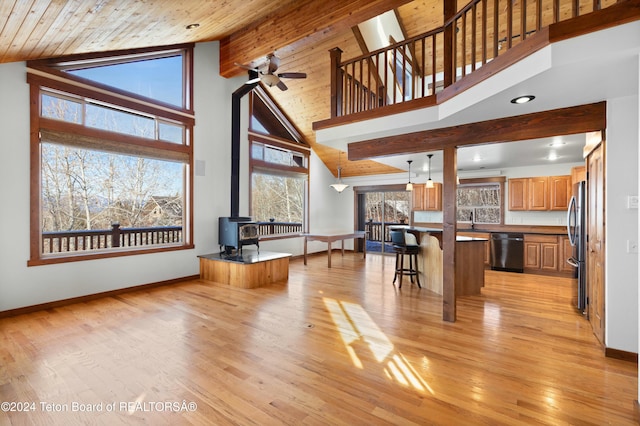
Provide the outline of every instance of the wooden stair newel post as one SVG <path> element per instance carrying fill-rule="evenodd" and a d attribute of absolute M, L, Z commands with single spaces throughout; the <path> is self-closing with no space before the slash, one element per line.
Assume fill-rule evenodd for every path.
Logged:
<path fill-rule="evenodd" d="M 455 35 L 455 22 L 453 19 L 456 13 L 456 0 L 444 0 L 444 21 L 445 23 L 451 20 L 445 27 L 444 31 L 443 66 L 444 77 L 443 78 L 444 87 L 448 87 L 454 83 L 455 74 L 454 63 Z M 435 86 L 434 88 L 434 94 L 435 92 Z"/>
<path fill-rule="evenodd" d="M 337 47 L 330 50 L 331 64 L 331 74 L 330 78 L 331 82 L 331 88 L 330 107 L 331 119 L 342 115 L 341 101 L 342 97 L 342 73 L 340 67 L 342 50 Z"/>

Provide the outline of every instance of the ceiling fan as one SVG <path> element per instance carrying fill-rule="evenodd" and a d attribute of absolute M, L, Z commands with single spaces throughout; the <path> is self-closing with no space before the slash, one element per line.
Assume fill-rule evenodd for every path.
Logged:
<path fill-rule="evenodd" d="M 246 84 L 252 84 L 260 81 L 269 87 L 276 86 L 285 92 L 288 88 L 281 78 L 290 78 L 299 79 L 306 78 L 306 73 L 297 72 L 275 73 L 279 67 L 280 59 L 274 54 L 272 53 L 266 56 L 266 60 L 261 64 L 253 68 L 246 65 L 238 64 L 236 63 L 237 66 L 257 73 L 258 77 L 247 81 Z"/>

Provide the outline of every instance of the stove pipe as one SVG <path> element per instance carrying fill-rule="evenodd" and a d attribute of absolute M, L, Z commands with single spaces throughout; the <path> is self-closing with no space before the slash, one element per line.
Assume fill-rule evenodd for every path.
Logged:
<path fill-rule="evenodd" d="M 256 87 L 258 82 L 255 83 L 245 84 L 232 93 L 232 128 L 231 143 L 232 147 L 231 158 L 231 217 L 239 217 L 239 207 L 240 169 L 240 142 L 241 104 L 241 98 Z M 258 78 L 258 72 L 250 69 L 248 77 L 252 80 Z"/>

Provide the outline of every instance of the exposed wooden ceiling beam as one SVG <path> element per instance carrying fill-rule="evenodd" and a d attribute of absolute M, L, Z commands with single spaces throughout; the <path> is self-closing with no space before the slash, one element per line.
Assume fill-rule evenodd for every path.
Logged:
<path fill-rule="evenodd" d="M 231 77 L 247 72 L 234 63 L 255 65 L 269 53 L 285 48 L 297 50 L 307 48 L 335 31 L 344 31 L 359 23 L 409 2 L 411 0 L 332 0 L 316 1 L 307 0 L 292 2 L 273 12 L 264 19 L 221 40 L 220 45 L 220 76 Z"/>
<path fill-rule="evenodd" d="M 373 159 L 377 157 L 411 154 L 443 149 L 449 147 L 489 143 L 509 142 L 602 130 L 606 127 L 606 102 L 590 104 L 479 122 L 444 128 L 416 132 L 408 134 L 392 136 L 351 143 L 348 146 L 348 160 L 356 160 Z"/>

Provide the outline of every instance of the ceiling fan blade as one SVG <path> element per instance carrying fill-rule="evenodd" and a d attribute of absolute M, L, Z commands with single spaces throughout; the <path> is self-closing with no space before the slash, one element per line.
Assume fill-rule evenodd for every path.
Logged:
<path fill-rule="evenodd" d="M 282 91 L 286 91 L 288 88 L 284 82 L 280 81 L 279 81 L 277 85 L 277 87 L 281 89 Z"/>
<path fill-rule="evenodd" d="M 252 84 L 260 82 L 260 78 L 259 77 L 257 78 L 251 79 L 244 83 L 247 84 Z"/>
<path fill-rule="evenodd" d="M 278 74 L 278 77 L 285 78 L 301 79 L 307 77 L 306 73 L 296 72 L 284 72 L 286 73 L 282 73 Z"/>
<path fill-rule="evenodd" d="M 235 62 L 234 65 L 241 68 L 248 70 L 255 70 L 254 68 L 250 67 L 247 65 L 242 64 Z"/>

